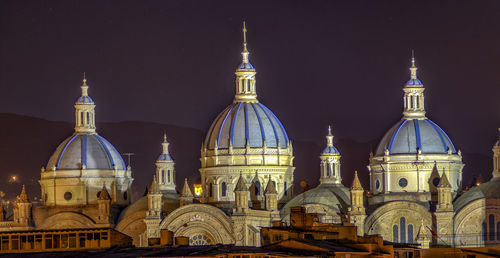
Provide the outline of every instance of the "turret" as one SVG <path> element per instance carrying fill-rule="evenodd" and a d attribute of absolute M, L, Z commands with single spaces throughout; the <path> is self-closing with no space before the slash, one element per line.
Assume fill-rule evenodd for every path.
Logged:
<path fill-rule="evenodd" d="M 159 238 L 160 234 L 159 225 L 161 221 L 162 211 L 162 194 L 160 191 L 156 176 L 155 176 L 147 194 L 148 202 L 148 210 L 146 213 L 146 218 L 143 220 L 146 225 L 146 235 L 148 239 L 153 238 Z"/>
<path fill-rule="evenodd" d="M 245 23 L 243 23 L 243 42 L 242 61 L 235 73 L 236 75 L 236 93 L 234 102 L 257 102 L 256 86 L 256 82 L 255 78 L 256 72 L 252 65 L 249 61 L 249 52 L 247 49 L 246 33 L 247 31 Z"/>
<path fill-rule="evenodd" d="M 155 163 L 156 167 L 156 178 L 158 179 L 158 183 L 160 191 L 163 191 L 175 193 L 176 186 L 175 183 L 175 162 L 169 152 L 169 145 L 166 134 L 164 134 L 162 145 L 162 152 L 157 159 Z"/>
<path fill-rule="evenodd" d="M 363 236 L 365 232 L 364 231 L 364 223 L 367 216 L 365 211 L 364 202 L 364 190 L 358 177 L 357 171 L 355 171 L 354 179 L 352 185 L 350 189 L 351 202 L 351 206 L 349 210 L 351 221 L 357 228 L 358 235 Z"/>
<path fill-rule="evenodd" d="M 187 180 L 187 178 L 186 177 L 181 193 L 179 201 L 180 201 L 180 206 L 188 205 L 189 204 L 193 203 L 194 196 L 193 195 Z"/>
<path fill-rule="evenodd" d="M 493 147 L 492 152 L 493 150 L 493 170 L 492 175 L 494 180 L 499 179 L 500 177 L 500 135 L 499 135 L 499 138 Z M 499 134 L 500 134 L 500 128 L 499 129 Z"/>
<path fill-rule="evenodd" d="M 31 223 L 31 213 L 32 203 L 29 198 L 27 194 L 25 188 L 25 184 L 24 186 L 23 184 L 21 193 L 16 198 L 14 205 L 13 213 L 15 222 L 27 226 Z"/>
<path fill-rule="evenodd" d="M 322 152 L 320 156 L 321 163 L 320 164 L 321 169 L 320 184 L 341 184 L 340 165 L 340 159 L 341 155 L 337 149 L 333 144 L 333 136 L 331 130 L 331 125 L 328 128 L 328 135 L 326 136 L 327 144 L 325 148 Z"/>
<path fill-rule="evenodd" d="M 453 209 L 452 202 L 451 185 L 446 175 L 447 174 L 443 172 L 439 185 L 437 186 L 438 196 L 438 201 L 437 210 L 444 211 L 452 211 Z"/>
<path fill-rule="evenodd" d="M 260 209 L 262 205 L 262 188 L 258 175 L 258 173 L 256 172 L 251 184 L 250 189 L 250 196 L 252 204 L 252 207 L 255 209 Z"/>
<path fill-rule="evenodd" d="M 103 187 L 99 194 L 98 199 L 98 217 L 97 222 L 106 224 L 110 223 L 111 205 L 111 197 L 104 184 Z"/>
<path fill-rule="evenodd" d="M 278 209 L 277 192 L 273 182 L 271 181 L 273 180 L 268 180 L 268 184 L 267 184 L 265 192 L 265 196 L 266 210 L 271 211 L 277 211 Z"/>
<path fill-rule="evenodd" d="M 234 190 L 235 196 L 235 211 L 238 212 L 246 212 L 249 207 L 248 200 L 249 193 L 248 188 L 245 183 L 242 175 L 240 173 L 240 176 L 237 182 L 236 186 Z"/>
<path fill-rule="evenodd" d="M 75 106 L 75 132 L 80 133 L 78 132 L 91 133 L 96 133 L 95 120 L 95 104 L 91 97 L 88 94 L 88 87 L 86 78 L 84 73 L 83 85 L 82 83 L 81 89 L 82 93 L 75 103 L 74 108 Z"/>
<path fill-rule="evenodd" d="M 410 71 L 410 79 L 407 83 L 403 89 L 404 93 L 404 97 L 403 106 L 404 110 L 403 113 L 404 118 L 409 119 L 421 119 L 425 118 L 424 93 L 425 88 L 422 83 L 417 77 L 417 69 L 418 69 L 415 65 L 415 59 L 413 53 L 412 55 Z"/>

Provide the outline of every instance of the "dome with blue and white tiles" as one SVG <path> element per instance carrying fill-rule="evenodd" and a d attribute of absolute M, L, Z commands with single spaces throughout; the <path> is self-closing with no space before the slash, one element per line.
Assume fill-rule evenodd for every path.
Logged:
<path fill-rule="evenodd" d="M 57 148 L 49 160 L 47 167 L 51 169 L 55 167 L 58 170 L 76 170 L 84 168 L 88 169 L 111 170 L 115 169 L 122 170 L 126 170 L 126 165 L 120 154 L 113 145 L 100 135 L 96 134 L 83 134 L 75 133 L 75 134 L 63 141 Z"/>
<path fill-rule="evenodd" d="M 260 103 L 256 102 L 236 102 L 227 107 L 214 121 L 208 132 L 205 143 L 207 149 L 228 149 L 231 143 L 233 148 L 245 148 L 247 144 L 252 148 L 265 146 L 271 148 L 277 148 L 278 144 L 282 148 L 287 148 L 289 143 L 289 139 L 284 127 L 277 117 L 267 107 Z"/>
<path fill-rule="evenodd" d="M 400 121 L 389 130 L 382 139 L 377 149 L 376 154 L 381 156 L 384 155 L 386 148 L 389 154 L 417 154 L 419 149 L 423 154 L 447 154 L 448 152 L 455 153 L 457 152 L 451 140 L 445 132 L 435 123 L 429 119 L 425 118 L 426 119 L 403 119 Z"/>

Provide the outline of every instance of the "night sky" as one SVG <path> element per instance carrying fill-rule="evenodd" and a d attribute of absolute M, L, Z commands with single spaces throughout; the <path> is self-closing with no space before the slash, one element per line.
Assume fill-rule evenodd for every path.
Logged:
<path fill-rule="evenodd" d="M 380 138 L 402 116 L 402 88 L 409 77 L 411 49 L 415 50 L 419 77 L 425 85 L 427 116 L 441 126 L 463 152 L 491 155 L 491 148 L 497 137 L 500 124 L 500 1 L 187 1 L 2 1 L 0 7 L 0 112 L 26 115 L 57 121 L 74 122 L 73 104 L 80 92 L 82 73 L 86 72 L 90 88 L 89 93 L 97 104 L 96 117 L 99 122 L 145 121 L 195 128 L 206 132 L 218 113 L 231 103 L 234 95 L 234 71 L 241 60 L 242 20 L 247 22 L 250 60 L 257 70 L 257 90 L 260 100 L 278 116 L 292 140 L 311 141 L 323 146 L 328 123 L 333 126 L 335 137 L 348 138 L 362 142 Z"/>

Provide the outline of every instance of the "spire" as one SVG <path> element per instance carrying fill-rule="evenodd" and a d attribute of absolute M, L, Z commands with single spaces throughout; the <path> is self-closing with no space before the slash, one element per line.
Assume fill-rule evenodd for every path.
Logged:
<path fill-rule="evenodd" d="M 255 82 L 256 82 L 255 77 L 256 72 L 254 68 L 249 61 L 249 52 L 247 48 L 247 42 L 246 33 L 247 31 L 245 22 L 243 22 L 243 51 L 241 52 L 242 58 L 242 63 L 238 67 L 235 73 L 236 75 L 236 91 L 235 98 L 234 102 L 258 102 L 257 99 L 256 89 Z"/>
<path fill-rule="evenodd" d="M 329 147 L 333 147 L 333 136 L 331 131 L 331 127 L 329 124 L 328 129 L 328 135 L 326 136 L 327 142 L 327 146 Z"/>
<path fill-rule="evenodd" d="M 448 180 L 445 172 L 444 171 L 439 184 L 438 187 L 445 188 L 451 188 L 451 184 L 449 182 L 449 180 Z"/>
<path fill-rule="evenodd" d="M 81 87 L 81 96 L 77 100 L 74 105 L 75 111 L 75 132 L 80 133 L 95 133 L 95 104 L 91 97 L 88 94 L 88 88 L 87 81 L 85 73 L 84 74 L 83 81 Z"/>
<path fill-rule="evenodd" d="M 359 172 L 355 171 L 355 174 L 351 188 L 351 189 L 356 190 L 363 190 L 363 188 L 358 177 L 358 173 Z"/>
<path fill-rule="evenodd" d="M 183 187 L 181 191 L 181 197 L 193 197 L 192 190 L 191 192 L 190 187 L 188 183 L 187 178 L 185 178 L 184 186 Z"/>
<path fill-rule="evenodd" d="M 99 195 L 98 199 L 101 200 L 111 200 L 111 198 L 108 191 L 107 190 L 104 184 L 103 187 L 99 194 Z"/>
<path fill-rule="evenodd" d="M 268 180 L 268 183 L 265 190 L 265 194 L 277 194 L 277 191 L 273 182 L 271 181 L 273 180 Z"/>
<path fill-rule="evenodd" d="M 30 202 L 28 195 L 26 192 L 25 186 L 23 183 L 22 188 L 22 190 L 17 200 L 20 202 L 22 202 L 26 203 Z"/>
<path fill-rule="evenodd" d="M 156 176 L 157 175 L 155 175 L 152 183 L 150 188 L 149 189 L 149 194 L 152 194 L 159 193 L 159 187 L 158 182 Z"/>
<path fill-rule="evenodd" d="M 241 172 L 240 171 L 240 176 L 237 182 L 235 189 L 235 191 L 248 191 L 248 188 L 245 183 Z"/>
<path fill-rule="evenodd" d="M 403 89 L 404 93 L 404 99 L 403 104 L 404 110 L 403 114 L 405 119 L 425 119 L 424 91 L 424 87 L 421 81 L 417 77 L 417 69 L 415 62 L 414 52 L 412 49 L 412 54 L 410 70 L 410 79 L 406 84 Z"/>

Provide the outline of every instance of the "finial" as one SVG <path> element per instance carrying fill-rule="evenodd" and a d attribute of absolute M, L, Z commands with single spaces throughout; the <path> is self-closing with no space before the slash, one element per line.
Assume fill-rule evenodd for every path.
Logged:
<path fill-rule="evenodd" d="M 410 71 L 411 79 L 417 79 L 417 67 L 415 66 L 415 62 L 414 51 L 412 48 L 412 53 L 411 64 Z"/>
<path fill-rule="evenodd" d="M 167 141 L 166 131 L 164 131 L 164 133 L 163 142 L 166 143 Z"/>
<path fill-rule="evenodd" d="M 86 82 L 87 82 L 86 75 L 85 71 L 83 74 L 83 83 L 81 87 L 82 91 L 82 96 L 88 96 L 88 86 Z"/>
<path fill-rule="evenodd" d="M 250 62 L 249 61 L 248 59 L 249 53 L 247 49 L 247 45 L 246 34 L 247 30 L 246 28 L 246 24 L 247 23 L 243 22 L 243 30 L 242 28 L 243 34 L 243 52 L 241 53 L 243 58 L 243 62 L 246 63 Z"/>
<path fill-rule="evenodd" d="M 329 124 L 328 131 L 328 135 L 326 136 L 327 140 L 327 146 L 329 147 L 333 147 L 333 136 L 331 131 L 331 127 Z"/>
<path fill-rule="evenodd" d="M 86 78 L 86 74 L 87 73 L 83 72 L 83 84 L 86 85 L 86 80 L 87 82 Z"/>

